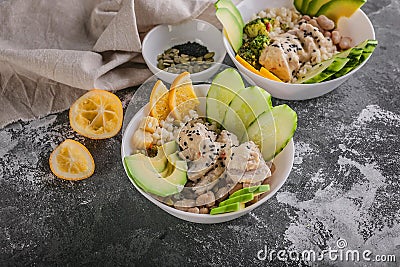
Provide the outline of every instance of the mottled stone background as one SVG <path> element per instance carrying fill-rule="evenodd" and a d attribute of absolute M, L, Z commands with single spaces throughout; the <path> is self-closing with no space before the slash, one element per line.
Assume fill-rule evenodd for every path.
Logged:
<path fill-rule="evenodd" d="M 400 180 L 400 134 L 400 95 L 398 54 L 400 50 L 400 5 L 398 0 L 369 1 L 362 7 L 374 24 L 379 45 L 369 62 L 344 84 L 330 94 L 308 101 L 275 101 L 275 104 L 287 103 L 298 113 L 299 123 L 295 138 L 296 155 L 294 167 L 286 183 L 272 199 L 246 216 L 227 223 L 215 225 L 202 225 L 185 222 L 167 214 L 140 195 L 125 175 L 120 158 L 121 134 L 112 139 L 97 141 L 84 138 L 73 132 L 69 125 L 67 111 L 27 123 L 16 123 L 0 130 L 0 266 L 17 265 L 25 266 L 104 265 L 171 266 L 206 265 L 240 266 L 261 265 L 384 266 L 380 263 L 332 261 L 314 262 L 300 261 L 259 261 L 257 252 L 267 246 L 269 250 L 285 249 L 300 252 L 305 249 L 313 249 L 319 252 L 330 247 L 335 248 L 337 240 L 344 239 L 348 242 L 346 249 L 371 250 L 374 254 L 392 254 L 397 256 L 397 263 L 385 264 L 392 267 L 400 265 Z M 72 138 L 85 144 L 93 154 L 96 164 L 95 174 L 89 179 L 79 182 L 67 182 L 56 178 L 51 174 L 48 164 L 49 153 L 66 138 Z M 134 92 L 132 88 L 117 93 L 126 107 Z"/>

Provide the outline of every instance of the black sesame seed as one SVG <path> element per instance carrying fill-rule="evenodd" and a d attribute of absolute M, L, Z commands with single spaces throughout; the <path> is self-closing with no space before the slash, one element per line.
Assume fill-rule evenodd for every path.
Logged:
<path fill-rule="evenodd" d="M 188 139 L 191 141 L 193 141 L 193 138 L 191 137 Z"/>

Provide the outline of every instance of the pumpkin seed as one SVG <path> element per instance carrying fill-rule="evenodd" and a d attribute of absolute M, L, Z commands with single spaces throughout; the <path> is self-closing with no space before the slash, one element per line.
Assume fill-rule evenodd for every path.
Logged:
<path fill-rule="evenodd" d="M 215 52 L 208 52 L 202 56 L 193 56 L 186 54 L 179 54 L 179 50 L 175 48 L 169 48 L 161 54 L 157 56 L 157 66 L 159 69 L 173 73 L 181 73 L 187 71 L 191 73 L 196 73 L 208 69 L 214 61 Z"/>
<path fill-rule="evenodd" d="M 208 59 L 214 57 L 215 53 L 216 52 L 210 52 L 204 55 L 205 60 L 206 59 Z"/>

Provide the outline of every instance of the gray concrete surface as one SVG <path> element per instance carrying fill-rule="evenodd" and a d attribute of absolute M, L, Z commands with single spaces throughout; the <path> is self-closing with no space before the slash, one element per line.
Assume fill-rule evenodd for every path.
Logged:
<path fill-rule="evenodd" d="M 274 100 L 275 104 L 287 103 L 298 113 L 299 123 L 295 138 L 296 155 L 294 167 L 286 183 L 272 199 L 246 216 L 227 223 L 215 225 L 202 225 L 185 222 L 168 215 L 139 194 L 125 175 L 120 158 L 121 134 L 114 138 L 98 141 L 86 139 L 73 132 L 69 126 L 67 111 L 27 123 L 19 122 L 0 130 L 0 266 L 120 266 L 187 266 L 191 265 L 226 266 L 307 266 L 399 266 L 400 258 L 400 180 L 400 137 L 400 97 L 398 53 L 400 49 L 400 5 L 398 0 L 370 1 L 363 8 L 375 26 L 379 46 L 368 63 L 344 84 L 330 94 L 313 100 L 297 102 Z M 79 182 L 67 182 L 56 178 L 51 174 L 48 164 L 49 153 L 65 138 L 72 138 L 85 144 L 93 154 L 96 164 L 95 174 L 89 179 Z M 282 249 L 293 251 L 292 256 L 305 250 L 314 250 L 319 254 L 324 250 L 342 248 L 341 253 L 352 250 L 372 252 L 371 259 L 376 255 L 396 255 L 397 263 L 356 262 L 337 259 L 331 261 L 326 254 L 324 261 L 280 260 L 275 256 L 273 260 L 260 260 L 256 254 L 266 246 L 268 252 Z M 126 106 L 135 89 L 127 89 L 117 93 Z"/>

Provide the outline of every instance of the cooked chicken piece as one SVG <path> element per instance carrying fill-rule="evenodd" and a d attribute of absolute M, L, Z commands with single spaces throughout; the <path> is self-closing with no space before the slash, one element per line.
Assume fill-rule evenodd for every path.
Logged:
<path fill-rule="evenodd" d="M 264 67 L 278 76 L 281 80 L 286 82 L 290 81 L 293 72 L 297 70 L 300 66 L 299 61 L 299 57 L 296 52 L 301 48 L 301 44 L 297 36 L 289 33 L 285 33 L 280 35 L 273 38 L 273 43 L 265 48 L 262 52 L 260 56 L 259 61 Z"/>
<path fill-rule="evenodd" d="M 300 25 L 299 30 L 296 30 L 296 34 L 300 41 L 303 45 L 303 50 L 299 51 L 298 55 L 301 62 L 306 62 L 310 61 L 313 65 L 329 58 L 321 58 L 321 54 L 325 54 L 326 52 L 333 55 L 336 51 L 336 46 L 332 42 L 330 38 L 324 36 L 322 32 L 321 32 L 315 27 L 308 23 L 304 23 Z"/>
<path fill-rule="evenodd" d="M 237 147 L 232 147 L 232 152 L 228 158 L 226 163 L 227 167 L 227 172 L 232 182 L 236 182 L 255 183 L 263 180 L 267 177 L 271 175 L 270 170 L 265 162 L 262 157 L 261 153 L 258 148 L 253 141 L 249 141 L 251 142 L 246 142 Z"/>
<path fill-rule="evenodd" d="M 276 36 L 273 36 L 271 45 L 265 47 L 260 56 L 259 60 L 260 64 L 280 78 L 282 81 L 286 82 L 291 81 L 293 77 L 301 67 L 303 63 L 308 62 L 315 64 L 328 59 L 328 55 L 333 55 L 336 51 L 336 47 L 330 38 L 324 36 L 323 33 L 318 30 L 318 28 L 308 23 L 305 22 L 300 24 L 299 28 Z"/>
<path fill-rule="evenodd" d="M 217 167 L 211 170 L 203 177 L 201 179 L 193 188 L 193 189 L 196 193 L 197 194 L 202 194 L 213 188 L 219 181 L 219 179 L 224 172 L 225 168 L 221 166 L 221 162 L 217 163 Z"/>
<path fill-rule="evenodd" d="M 236 135 L 225 130 L 222 130 L 220 134 L 217 139 L 217 142 L 224 143 L 222 144 L 227 144 L 226 149 L 230 149 L 230 147 L 234 146 L 238 146 L 239 144 L 239 143 L 238 139 Z"/>
<path fill-rule="evenodd" d="M 207 127 L 201 123 L 188 123 L 183 127 L 179 133 L 178 137 L 178 141 L 181 148 L 180 156 L 185 159 L 193 161 L 198 159 L 201 157 L 201 153 L 200 148 L 205 145 L 207 140 L 207 144 L 214 142 L 216 138 L 216 134 L 212 131 L 208 131 Z"/>
<path fill-rule="evenodd" d="M 201 143 L 199 152 L 201 156 L 195 160 L 189 162 L 189 166 L 187 174 L 188 174 L 188 180 L 195 181 L 204 176 L 208 172 L 215 167 L 215 165 L 220 156 L 221 143 L 211 141 L 211 140 L 206 138 L 202 141 L 202 145 Z M 180 152 L 181 153 L 184 151 Z"/>

